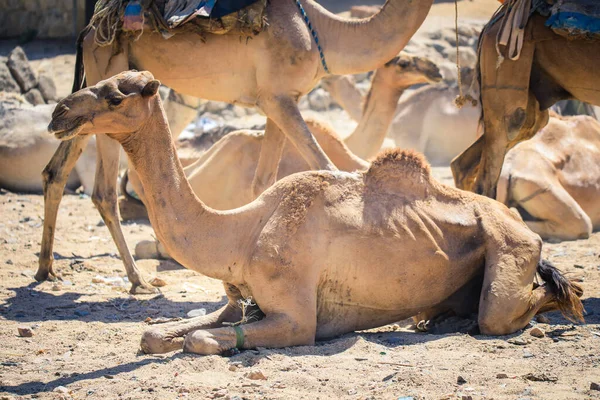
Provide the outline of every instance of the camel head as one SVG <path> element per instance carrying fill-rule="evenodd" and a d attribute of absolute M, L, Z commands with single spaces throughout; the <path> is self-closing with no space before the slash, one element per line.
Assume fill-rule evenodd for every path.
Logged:
<path fill-rule="evenodd" d="M 121 134 L 135 132 L 145 123 L 153 110 L 150 103 L 158 91 L 160 84 L 150 72 L 127 71 L 97 83 L 96 85 L 84 88 L 66 97 L 58 103 L 52 115 L 52 119 L 47 130 L 61 140 L 68 140 L 78 135 L 102 133 L 111 134 Z"/>
<path fill-rule="evenodd" d="M 435 63 L 424 57 L 412 56 L 406 53 L 402 52 L 395 57 L 378 70 L 379 79 L 384 78 L 390 86 L 400 89 L 404 89 L 415 84 L 423 84 L 440 82 L 442 78 L 440 71 Z"/>

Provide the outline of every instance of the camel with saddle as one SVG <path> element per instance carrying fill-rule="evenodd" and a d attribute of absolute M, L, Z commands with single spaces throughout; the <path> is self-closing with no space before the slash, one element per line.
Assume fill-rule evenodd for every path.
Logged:
<path fill-rule="evenodd" d="M 344 74 L 370 71 L 380 67 L 399 52 L 422 23 L 434 0 L 389 0 L 378 14 L 366 19 L 344 19 L 329 12 L 312 0 L 300 0 L 296 2 L 267 2 L 263 17 L 267 22 L 256 36 L 235 33 L 198 35 L 194 30 L 182 29 L 167 40 L 163 37 L 164 29 L 158 24 L 130 34 L 120 33 L 120 6 L 123 2 L 116 0 L 105 0 L 99 4 L 90 26 L 81 36 L 74 89 L 79 89 L 84 84 L 93 85 L 101 80 L 132 67 L 151 71 L 168 86 L 184 94 L 257 108 L 267 116 L 266 130 L 253 185 L 255 194 L 260 193 L 276 179 L 275 173 L 285 141 L 290 141 L 312 169 L 335 170 L 334 166 L 311 134 L 297 107 L 298 98 L 312 89 L 325 74 Z M 134 293 L 153 290 L 143 279 L 126 244 L 120 224 L 117 205 L 118 143 L 103 135 L 97 135 L 98 157 L 94 192 L 92 199 L 110 231 L 123 261 Z M 43 172 L 45 208 L 43 236 L 36 279 L 41 280 L 54 276 L 52 251 L 58 208 L 68 176 L 90 135 L 63 142 Z M 123 99 L 106 99 L 113 106 L 118 106 Z"/>
<path fill-rule="evenodd" d="M 418 314 L 433 316 L 446 311 L 477 312 L 480 332 L 491 335 L 508 334 L 525 327 L 534 315 L 557 308 L 573 319 L 582 319 L 581 289 L 540 258 L 541 240 L 509 209 L 494 200 L 449 187 L 434 180 L 423 157 L 415 152 L 395 150 L 382 153 L 365 172 L 313 171 L 294 174 L 275 183 L 251 203 L 230 211 L 217 211 L 206 206 L 191 189 L 177 155 L 157 90 L 160 83 L 148 72 L 125 72 L 76 92 L 58 103 L 49 129 L 59 140 L 68 141 L 80 136 L 103 133 L 122 145 L 144 188 L 150 220 L 157 236 L 175 259 L 188 268 L 223 281 L 229 303 L 214 313 L 146 331 L 140 345 L 145 353 L 160 353 L 179 349 L 200 354 L 217 354 L 233 349 L 306 345 L 349 332 L 376 327 Z M 534 284 L 536 273 L 541 274 L 543 285 Z"/>
<path fill-rule="evenodd" d="M 452 162 L 452 169 L 457 187 L 495 198 L 497 185 L 506 152 L 520 142 L 529 139 L 548 123 L 548 109 L 559 100 L 576 99 L 600 106 L 600 70 L 596 67 L 600 61 L 598 49 L 599 32 L 584 35 L 578 27 L 568 25 L 574 21 L 560 15 L 574 10 L 583 15 L 585 8 L 600 20 L 600 8 L 599 3 L 591 0 L 572 0 L 557 2 L 530 2 L 523 0 L 514 0 L 505 2 L 483 30 L 479 42 L 478 76 L 481 93 L 483 135 Z M 537 10 L 529 10 L 530 4 L 538 6 Z M 543 15 L 550 13 L 550 19 Z"/>

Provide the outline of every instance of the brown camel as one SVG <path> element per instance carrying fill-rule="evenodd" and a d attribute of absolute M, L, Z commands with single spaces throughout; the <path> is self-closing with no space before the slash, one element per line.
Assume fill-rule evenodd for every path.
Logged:
<path fill-rule="evenodd" d="M 552 115 L 547 126 L 537 133 L 532 139 L 518 144 L 507 153 L 498 184 L 497 200 L 511 207 L 516 207 L 522 214 L 527 225 L 544 239 L 563 240 L 573 240 L 589 237 L 593 229 L 600 229 L 600 205 L 598 201 L 600 197 L 600 122 L 588 116 L 561 117 Z"/>
<path fill-rule="evenodd" d="M 229 303 L 218 311 L 180 323 L 149 330 L 142 336 L 141 349 L 148 354 L 182 349 L 199 354 L 217 354 L 234 348 L 277 347 L 315 344 L 315 340 L 329 338 L 352 331 L 372 328 L 428 311 L 432 315 L 458 307 L 477 308 L 479 328 L 483 334 L 508 334 L 524 327 L 536 313 L 558 308 L 573 318 L 582 319 L 581 289 L 562 276 L 557 269 L 540 260 L 542 240 L 500 202 L 442 185 L 433 179 L 423 157 L 411 151 L 389 151 L 376 159 L 367 172 L 314 171 L 299 173 L 283 178 L 248 205 L 229 211 L 216 211 L 203 204 L 192 191 L 179 161 L 157 91 L 159 84 L 149 72 L 125 72 L 69 96 L 58 104 L 49 128 L 59 140 L 103 132 L 122 144 L 145 189 L 150 219 L 156 233 L 171 255 L 185 266 L 224 282 Z M 534 285 L 536 272 L 540 273 L 544 285 Z M 237 302 L 251 303 L 243 313 Z M 119 106 L 108 100 L 120 98 Z"/>
<path fill-rule="evenodd" d="M 83 63 L 87 83 L 91 85 L 133 66 L 151 71 L 168 86 L 187 95 L 259 108 L 269 119 L 253 186 L 255 193 L 260 193 L 274 181 L 285 138 L 289 139 L 312 169 L 335 170 L 334 166 L 317 143 L 299 113 L 297 99 L 312 89 L 326 73 L 313 38 L 293 1 L 274 1 L 267 4 L 266 15 L 268 25 L 264 31 L 248 40 L 243 40 L 237 35 L 205 35 L 204 41 L 194 32 L 181 32 L 165 41 L 159 33 L 145 32 L 138 38 L 122 37 L 119 42 L 123 51 L 115 55 L 112 46 L 99 47 L 95 44 L 93 27 L 84 37 L 78 58 Z M 358 20 L 345 19 L 330 13 L 312 0 L 300 1 L 318 36 L 330 73 L 341 74 L 364 72 L 376 69 L 399 53 L 421 24 L 434 0 L 388 0 L 380 12 L 370 18 Z M 98 135 L 98 160 L 93 201 L 110 231 L 123 261 L 134 293 L 154 290 L 144 281 L 127 247 L 120 224 L 117 204 L 118 144 L 103 135 Z M 52 250 L 58 209 L 67 178 L 87 140 L 85 136 L 78 136 L 73 141 L 63 142 L 43 172 L 45 205 L 44 229 L 36 279 L 42 280 L 54 275 Z M 77 68 L 74 90 L 81 88 L 83 69 Z M 115 107 L 121 99 L 111 100 Z"/>
<path fill-rule="evenodd" d="M 457 187 L 495 198 L 497 184 L 506 152 L 519 142 L 530 138 L 548 123 L 548 108 L 558 101 L 565 99 L 576 99 L 600 106 L 600 70 L 597 66 L 600 61 L 597 41 L 567 40 L 544 25 L 545 17 L 534 14 L 526 25 L 523 45 L 520 56 L 516 61 L 507 58 L 498 66 L 499 59 L 496 48 L 496 40 L 502 19 L 486 25 L 481 35 L 478 66 L 480 74 L 483 135 L 452 162 L 452 169 Z M 499 46 L 503 53 L 505 46 Z"/>

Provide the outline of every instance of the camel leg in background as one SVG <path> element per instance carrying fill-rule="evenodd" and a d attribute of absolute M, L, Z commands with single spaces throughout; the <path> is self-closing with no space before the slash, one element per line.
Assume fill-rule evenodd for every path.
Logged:
<path fill-rule="evenodd" d="M 117 181 L 119 168 L 120 148 L 119 143 L 104 135 L 96 135 L 97 145 L 97 163 L 94 190 L 92 196 L 92 200 L 109 230 L 124 264 L 131 287 L 130 292 L 138 294 L 145 293 L 152 293 L 157 290 L 146 282 L 137 267 L 125 240 L 120 222 L 117 194 Z M 120 53 L 113 56 L 111 47 L 98 47 L 87 43 L 94 40 L 93 33 L 89 33 L 84 40 L 84 64 L 88 85 L 93 85 L 102 80 L 129 69 L 128 53 L 125 49 Z"/>
<path fill-rule="evenodd" d="M 254 198 L 256 198 L 276 181 L 279 166 L 286 139 L 285 135 L 271 119 L 267 119 L 264 136 L 261 146 L 260 154 L 254 177 L 252 184 L 252 193 Z"/>
<path fill-rule="evenodd" d="M 35 279 L 40 281 L 56 277 L 53 267 L 54 256 L 53 251 L 57 216 L 59 207 L 67 180 L 77 161 L 87 144 L 90 137 L 78 136 L 69 141 L 61 142 L 57 150 L 45 168 L 42 173 L 44 200 L 44 221 L 41 248 L 39 255 L 39 264 Z"/>
<path fill-rule="evenodd" d="M 338 170 L 324 152 L 313 136 L 300 113 L 295 99 L 290 96 L 274 96 L 261 100 L 258 105 L 267 117 L 275 123 L 280 130 L 278 131 L 272 130 L 277 134 L 284 133 L 286 138 L 292 142 L 300 154 L 307 162 L 311 170 Z M 276 164 L 271 155 L 268 159 L 263 158 L 261 153 L 262 164 L 260 161 L 253 184 L 260 184 L 265 185 L 269 182 L 269 178 L 274 179 L 277 177 L 272 170 L 266 169 L 279 164 L 279 157 Z M 282 147 L 286 140 L 280 139 L 272 138 L 267 141 L 273 140 L 273 143 L 267 146 L 278 149 L 279 143 Z M 253 187 L 253 194 L 261 193 L 267 187 Z M 262 145 L 265 146 L 264 140 Z"/>
<path fill-rule="evenodd" d="M 117 199 L 117 180 L 119 169 L 120 144 L 104 135 L 97 135 L 97 164 L 94 190 L 92 196 L 92 200 L 102 217 L 113 238 L 125 267 L 128 278 L 131 284 L 131 293 L 152 293 L 156 291 L 153 287 L 146 282 L 136 265 L 125 240 L 120 222 L 120 218 Z"/>

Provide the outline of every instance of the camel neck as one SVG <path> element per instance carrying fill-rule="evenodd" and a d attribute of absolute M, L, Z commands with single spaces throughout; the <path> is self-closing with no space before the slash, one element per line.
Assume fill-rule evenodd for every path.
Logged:
<path fill-rule="evenodd" d="M 406 45 L 410 39 L 421 25 L 431 7 L 433 0 L 387 0 L 381 10 L 370 18 L 356 19 L 349 19 L 338 16 L 328 11 L 312 0 L 302 0 L 303 6 L 319 37 L 330 72 L 337 75 L 350 74 L 375 70 L 398 54 Z"/>
<path fill-rule="evenodd" d="M 231 248 L 236 248 L 235 238 L 229 237 L 232 233 L 230 225 L 233 218 L 209 208 L 198 199 L 186 178 L 175 148 L 165 114 L 157 95 L 153 101 L 153 109 L 147 121 L 140 130 L 123 137 L 120 141 L 137 173 L 143 188 L 143 195 L 151 224 L 158 238 L 172 257 L 185 266 L 212 278 L 230 281 L 231 269 L 226 268 L 235 262 Z"/>
<path fill-rule="evenodd" d="M 376 156 L 380 149 L 383 143 L 390 125 L 394 117 L 398 101 L 405 89 L 411 85 L 400 88 L 392 87 L 376 72 L 373 78 L 371 86 L 365 100 L 364 110 L 360 120 L 357 126 L 352 134 L 346 138 L 345 142 L 352 152 L 363 159 L 370 159 Z"/>

